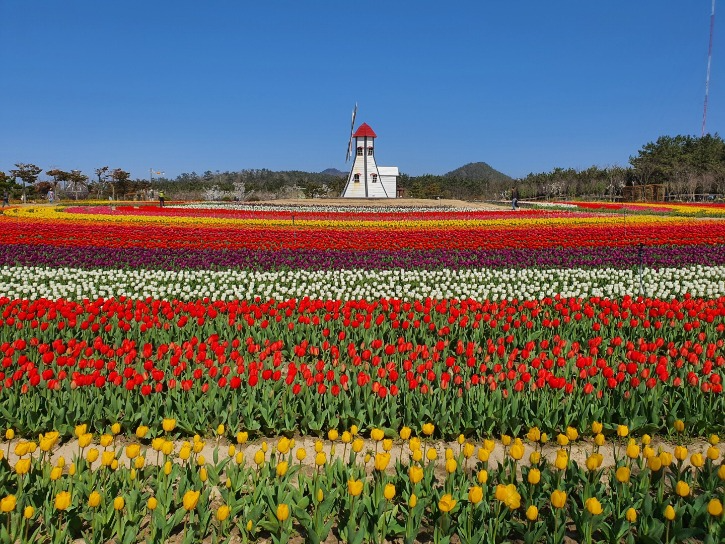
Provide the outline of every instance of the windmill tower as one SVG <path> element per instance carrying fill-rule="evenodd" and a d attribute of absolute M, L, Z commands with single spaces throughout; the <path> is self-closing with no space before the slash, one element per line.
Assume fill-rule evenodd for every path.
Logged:
<path fill-rule="evenodd" d="M 398 167 L 379 167 L 375 161 L 374 141 L 377 136 L 371 127 L 364 122 L 351 136 L 348 148 L 349 154 L 353 137 L 355 141 L 352 149 L 354 156 L 352 167 L 344 190 L 342 194 L 342 198 L 396 198 Z"/>

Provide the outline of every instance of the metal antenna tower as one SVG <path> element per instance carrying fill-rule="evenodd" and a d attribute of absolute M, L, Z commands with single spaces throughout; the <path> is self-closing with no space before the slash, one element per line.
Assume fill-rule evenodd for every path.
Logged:
<path fill-rule="evenodd" d="M 702 135 L 704 138 L 706 131 L 706 125 L 709 89 L 711 68 L 712 50 L 714 28 L 715 12 L 715 0 L 712 0 L 712 6 L 710 22 L 710 29 L 709 44 L 707 68 L 705 94 L 703 118 L 702 125 Z"/>

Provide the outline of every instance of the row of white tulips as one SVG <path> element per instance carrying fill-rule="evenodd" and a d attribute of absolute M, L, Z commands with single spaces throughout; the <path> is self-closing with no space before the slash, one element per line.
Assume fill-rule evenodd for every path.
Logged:
<path fill-rule="evenodd" d="M 198 202 L 194 203 L 166 206 L 171 208 L 210 209 L 224 209 L 242 211 L 264 211 L 298 213 L 303 212 L 328 213 L 384 213 L 388 212 L 399 213 L 426 212 L 446 212 L 455 211 L 462 212 L 481 211 L 481 208 L 471 207 L 455 207 L 442 205 L 422 206 L 396 206 L 392 205 L 376 206 L 362 205 L 358 206 L 342 205 L 308 205 L 304 204 L 296 205 L 282 205 L 216 202 Z"/>
<path fill-rule="evenodd" d="M 668 299 L 689 293 L 693 296 L 711 298 L 725 296 L 725 266 L 706 267 L 697 265 L 684 268 L 643 269 L 641 275 L 635 270 L 599 269 L 523 269 L 409 270 L 395 269 L 378 271 L 364 270 L 328 270 L 318 271 L 296 270 L 270 272 L 241 270 L 190 270 L 178 271 L 139 269 L 93 269 L 5 266 L 0 268 L 0 295 L 11 298 L 88 299 L 119 297 L 193 300 L 206 297 L 215 300 L 289 298 L 352 299 L 390 298 L 413 299 L 421 298 L 522 299 L 539 299 L 557 294 L 567 297 L 620 297 L 627 295 Z"/>

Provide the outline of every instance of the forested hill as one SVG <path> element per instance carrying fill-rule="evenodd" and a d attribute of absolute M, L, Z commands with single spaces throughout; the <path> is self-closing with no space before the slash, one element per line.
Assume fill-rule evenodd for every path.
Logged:
<path fill-rule="evenodd" d="M 477 162 L 473 163 L 469 163 L 448 173 L 444 176 L 459 180 L 482 180 L 508 182 L 512 182 L 514 180 L 507 175 L 493 168 L 485 162 Z"/>

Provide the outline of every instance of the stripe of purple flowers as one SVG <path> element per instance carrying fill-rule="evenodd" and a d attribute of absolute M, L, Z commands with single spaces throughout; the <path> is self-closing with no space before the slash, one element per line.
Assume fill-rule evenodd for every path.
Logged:
<path fill-rule="evenodd" d="M 91 268 L 140 268 L 173 270 L 186 269 L 247 269 L 264 270 L 303 269 L 368 269 L 375 270 L 396 268 L 415 269 L 530 268 L 606 268 L 627 269 L 635 267 L 640 263 L 649 268 L 678 267 L 693 265 L 725 265 L 725 245 L 657 246 L 613 248 L 608 247 L 487 250 L 386 250 L 358 251 L 336 250 L 231 250 L 114 248 L 78 248 L 36 245 L 0 245 L 0 265 L 10 265 Z"/>

